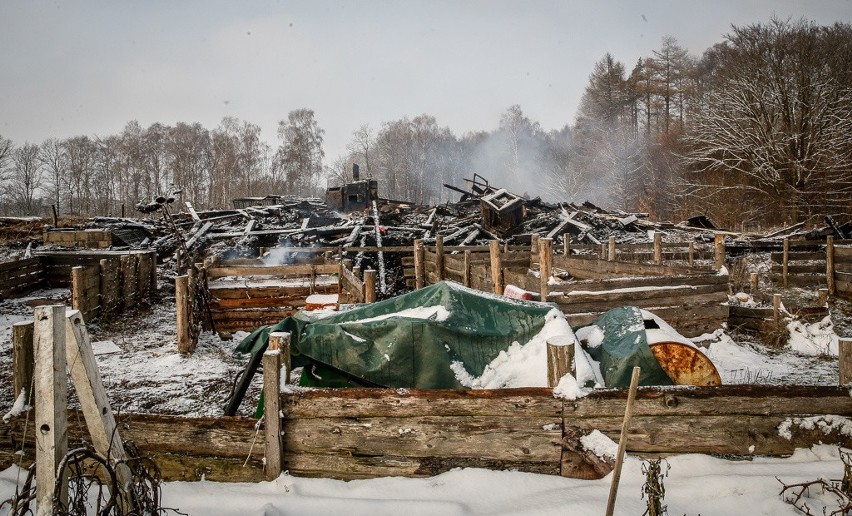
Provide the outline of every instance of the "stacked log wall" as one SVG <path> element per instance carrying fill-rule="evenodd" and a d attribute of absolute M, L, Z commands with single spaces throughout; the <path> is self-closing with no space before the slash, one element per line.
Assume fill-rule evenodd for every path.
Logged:
<path fill-rule="evenodd" d="M 833 273 L 835 294 L 839 297 L 846 299 L 852 299 L 852 245 L 839 245 L 833 247 Z"/>

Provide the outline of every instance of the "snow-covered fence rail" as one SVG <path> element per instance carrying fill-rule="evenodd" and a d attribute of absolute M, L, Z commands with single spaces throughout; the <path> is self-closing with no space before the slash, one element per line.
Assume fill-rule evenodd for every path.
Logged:
<path fill-rule="evenodd" d="M 429 476 L 458 467 L 480 467 L 517 470 L 584 478 L 598 476 L 573 448 L 567 436 L 599 430 L 617 442 L 626 401 L 626 388 L 598 391 L 577 400 L 556 399 L 549 388 L 518 389 L 457 391 L 453 390 L 321 389 L 282 395 L 283 468 L 296 475 L 351 479 L 393 475 L 413 477 Z M 735 385 L 716 387 L 655 387 L 639 389 L 627 442 L 628 451 L 636 453 L 695 453 L 789 455 L 798 447 L 808 447 L 818 442 L 852 445 L 852 399 L 844 387 L 753 386 Z"/>
<path fill-rule="evenodd" d="M 5 298 L 27 293 L 42 287 L 46 285 L 46 274 L 44 262 L 40 257 L 34 257 L 25 259 L 2 263 L 0 263 L 0 298 Z"/>
<path fill-rule="evenodd" d="M 550 285 L 547 300 L 557 304 L 573 327 L 578 327 L 592 323 L 599 315 L 613 308 L 629 305 L 649 310 L 663 319 L 683 335 L 691 337 L 714 331 L 727 321 L 729 316 L 728 297 L 728 277 L 708 274 L 695 274 L 675 276 L 636 277 L 590 280 Z"/>

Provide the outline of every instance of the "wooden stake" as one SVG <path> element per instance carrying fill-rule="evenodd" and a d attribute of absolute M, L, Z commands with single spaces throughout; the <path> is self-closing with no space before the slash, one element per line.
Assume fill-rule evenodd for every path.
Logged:
<path fill-rule="evenodd" d="M 574 342 L 573 337 L 565 335 L 550 337 L 547 342 L 548 387 L 555 388 L 558 384 L 562 377 L 569 373 L 575 374 L 574 359 Z"/>
<path fill-rule="evenodd" d="M 720 234 L 715 234 L 715 258 L 714 265 L 715 269 L 719 270 L 724 266 L 725 262 L 725 248 L 724 235 Z"/>
<path fill-rule="evenodd" d="M 623 458 L 625 453 L 627 441 L 627 435 L 638 385 L 638 381 L 641 368 L 637 366 L 633 369 L 626 407 L 619 440 L 619 444 L 608 501 L 606 516 L 613 516 L 617 494 L 618 484 L 620 480 Z"/>
<path fill-rule="evenodd" d="M 826 274 L 828 294 L 832 296 L 836 294 L 836 292 L 834 250 L 834 236 L 827 236 L 826 253 Z"/>
<path fill-rule="evenodd" d="M 364 272 L 364 288 L 365 290 L 364 295 L 365 303 L 376 303 L 376 279 L 377 271 L 369 269 Z"/>
<path fill-rule="evenodd" d="M 852 338 L 845 338 L 841 337 L 839 340 L 839 385 L 846 385 L 852 383 Z"/>
<path fill-rule="evenodd" d="M 504 286 L 503 282 L 502 261 L 500 249 L 500 244 L 498 240 L 489 241 L 490 261 L 491 273 L 494 293 L 502 295 Z"/>
<path fill-rule="evenodd" d="M 463 283 L 465 287 L 470 287 L 471 281 L 471 251 L 465 249 L 464 253 L 463 272 Z"/>
<path fill-rule="evenodd" d="M 827 288 L 820 288 L 822 289 L 818 289 L 818 305 L 823 306 L 827 305 L 829 295 L 828 292 L 829 292 Z"/>
<path fill-rule="evenodd" d="M 782 271 L 782 286 L 787 289 L 788 286 L 789 257 L 789 240 L 786 238 L 784 238 L 783 243 Z"/>
<path fill-rule="evenodd" d="M 265 460 L 264 469 L 266 480 L 274 480 L 282 473 L 282 443 L 280 410 L 281 412 L 280 395 L 281 365 L 282 350 L 267 350 L 263 356 L 264 413 Z"/>
<path fill-rule="evenodd" d="M 780 294 L 773 294 L 773 314 L 774 320 L 777 324 L 780 320 L 781 315 L 780 313 L 780 309 L 782 301 Z"/>
<path fill-rule="evenodd" d="M 178 276 L 175 281 L 176 312 L 177 345 L 179 353 L 188 354 L 194 352 L 191 335 L 191 307 L 189 303 L 189 277 L 185 275 L 183 276 Z"/>
<path fill-rule="evenodd" d="M 616 255 L 616 237 L 611 235 L 608 240 L 608 244 L 607 261 L 615 261 Z"/>
<path fill-rule="evenodd" d="M 425 252 L 422 240 L 414 240 L 414 257 L 415 279 L 415 289 L 422 289 L 425 285 Z"/>
<path fill-rule="evenodd" d="M 654 264 L 658 265 L 662 265 L 662 235 L 659 231 L 655 231 L 653 239 L 653 246 Z"/>
<path fill-rule="evenodd" d="M 689 267 L 693 267 L 694 265 L 694 242 L 689 242 L 688 247 L 688 263 Z"/>
<path fill-rule="evenodd" d="M 52 515 L 54 510 L 54 490 L 59 463 L 67 452 L 67 399 L 65 306 L 61 305 L 35 307 L 34 311 L 35 381 L 36 485 L 37 516 Z M 67 481 L 63 479 L 59 482 L 62 487 L 58 501 L 66 507 L 68 502 Z"/>
<path fill-rule="evenodd" d="M 290 373 L 292 369 L 291 362 L 290 348 L 291 342 L 291 336 L 290 332 L 273 332 L 269 334 L 268 350 L 281 350 L 281 365 L 284 370 L 284 384 L 289 383 Z"/>
<path fill-rule="evenodd" d="M 84 268 L 81 266 L 75 266 L 71 268 L 71 304 L 73 309 L 81 310 L 83 313 L 87 312 L 87 306 L 85 294 Z"/>
<path fill-rule="evenodd" d="M 436 248 L 436 265 L 437 275 L 438 281 L 443 281 L 445 278 L 444 257 L 443 235 L 436 235 L 435 250 Z"/>
<path fill-rule="evenodd" d="M 759 287 L 759 274 L 757 273 L 750 273 L 750 289 L 753 294 L 757 292 Z"/>
<path fill-rule="evenodd" d="M 20 394 L 22 390 L 26 391 L 25 398 L 27 404 L 31 404 L 32 396 L 32 386 L 35 358 L 33 338 L 34 340 L 34 324 L 31 320 L 14 323 L 12 329 L 13 357 L 13 379 L 14 397 L 17 398 Z"/>
<path fill-rule="evenodd" d="M 530 258 L 530 262 L 531 266 L 536 263 L 541 264 L 540 251 L 540 244 L 539 246 L 540 235 L 534 233 L 531 237 Z"/>
<path fill-rule="evenodd" d="M 570 243 L 569 238 L 567 234 L 563 235 L 563 255 L 566 256 L 570 256 Z"/>
<path fill-rule="evenodd" d="M 542 302 L 546 302 L 549 291 L 549 279 L 552 275 L 552 253 L 553 251 L 552 246 L 553 242 L 552 239 L 542 238 L 539 242 L 540 282 L 540 294 Z"/>

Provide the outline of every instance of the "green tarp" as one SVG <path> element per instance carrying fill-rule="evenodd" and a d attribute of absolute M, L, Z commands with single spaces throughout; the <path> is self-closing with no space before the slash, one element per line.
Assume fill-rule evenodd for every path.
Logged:
<path fill-rule="evenodd" d="M 269 331 L 291 331 L 291 351 L 294 367 L 304 366 L 300 382 L 304 386 L 370 386 L 425 389 L 448 388 L 463 389 L 451 367 L 452 362 L 460 362 L 467 373 L 474 377 L 481 376 L 486 366 L 515 341 L 526 343 L 543 328 L 546 315 L 553 307 L 540 303 L 520 301 L 471 290 L 452 282 L 441 282 L 422 289 L 383 301 L 313 320 L 306 314 L 290 317 L 276 325 L 252 332 L 235 350 L 241 353 L 261 353 L 265 350 Z"/>
<path fill-rule="evenodd" d="M 643 315 L 639 308 L 629 306 L 610 310 L 599 317 L 594 323 L 603 331 L 604 337 L 602 343 L 595 347 L 589 347 L 587 351 L 592 358 L 600 363 L 601 372 L 607 387 L 629 387 L 633 366 L 641 366 L 639 385 L 673 385 L 672 381 L 661 366 L 648 345 Z"/>

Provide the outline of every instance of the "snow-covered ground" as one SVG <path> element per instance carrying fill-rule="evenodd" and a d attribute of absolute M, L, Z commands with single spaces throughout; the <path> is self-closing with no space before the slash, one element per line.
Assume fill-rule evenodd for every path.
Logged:
<path fill-rule="evenodd" d="M 389 478 L 348 482 L 282 476 L 275 481 L 252 484 L 226 484 L 210 482 L 166 483 L 163 489 L 163 505 L 194 515 L 255 514 L 259 515 L 320 514 L 601 514 L 606 506 L 610 477 L 595 482 L 517 472 L 462 469 L 426 479 Z M 235 377 L 245 363 L 230 353 L 245 333 L 238 334 L 229 342 L 204 333 L 194 354 L 183 357 L 176 350 L 173 299 L 163 298 L 155 309 L 143 309 L 114 323 L 87 325 L 93 341 L 115 343 L 98 345 L 106 351 L 96 357 L 114 410 L 207 416 L 220 416 Z M 756 457 L 746 461 L 730 461 L 702 455 L 684 455 L 669 458 L 670 472 L 665 482 L 669 514 L 796 514 L 795 510 L 779 498 L 781 487 L 776 476 L 788 484 L 821 478 L 841 478 L 843 467 L 835 447 L 817 446 L 810 450 L 800 450 L 787 459 Z M 791 323 L 789 345 L 779 350 L 769 349 L 753 339 L 721 330 L 694 340 L 715 364 L 724 383 L 835 385 L 837 381 L 837 359 L 830 356 L 836 339 L 830 318 L 815 324 Z M 68 290 L 55 289 L 0 303 L 0 382 L 11 386 L 11 324 L 32 316 L 32 304 L 53 300 L 67 302 Z M 529 380 L 523 362 L 542 362 L 545 337 L 565 329 L 550 323 L 545 331 L 526 346 L 516 345 L 496 359 L 487 375 L 473 380 L 486 385 Z M 641 459 L 629 456 L 622 479 L 616 514 L 640 514 L 646 509 L 640 494 L 644 478 Z M 24 476 L 14 467 L 0 473 L 0 500 L 8 498 Z M 258 377 L 240 411 L 248 416 L 255 405 L 261 382 Z M 0 411 L 7 412 L 14 402 L 11 389 L 0 389 Z M 819 501 L 809 501 L 815 515 L 823 512 Z"/>
<path fill-rule="evenodd" d="M 487 515 L 599 515 L 605 513 L 612 474 L 600 480 L 580 480 L 511 471 L 492 471 L 481 469 L 457 469 L 429 478 L 414 479 L 397 477 L 343 482 L 329 479 L 296 478 L 283 473 L 276 481 L 255 483 L 173 482 L 163 484 L 162 506 L 193 516 L 243 515 L 247 516 L 320 515 L 378 516 Z M 741 515 L 745 516 L 803 514 L 781 499 L 781 480 L 787 485 L 819 479 L 842 479 L 843 466 L 836 447 L 819 445 L 808 450 L 800 449 L 787 459 L 756 457 L 746 461 L 733 461 L 702 455 L 681 455 L 668 458 L 668 476 L 663 479 L 665 490 L 664 504 L 671 515 Z M 645 477 L 641 458 L 628 456 L 624 464 L 615 510 L 616 515 L 640 515 L 646 510 L 646 501 L 641 495 Z M 27 474 L 13 466 L 0 473 L 0 499 L 7 499 L 14 494 L 15 487 Z M 834 498 L 813 487 L 806 501 L 813 514 L 823 514 L 822 507 L 828 507 L 827 514 L 839 507 Z"/>

